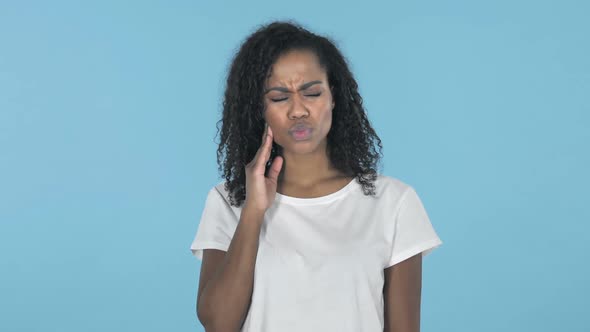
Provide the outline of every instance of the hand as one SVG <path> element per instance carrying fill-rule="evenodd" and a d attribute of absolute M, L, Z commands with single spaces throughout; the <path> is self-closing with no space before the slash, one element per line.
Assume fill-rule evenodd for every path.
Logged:
<path fill-rule="evenodd" d="M 278 176 L 283 164 L 283 156 L 276 156 L 271 165 L 268 173 L 268 177 L 265 176 L 265 167 L 267 162 L 270 157 L 273 139 L 272 129 L 266 123 L 262 143 L 252 161 L 245 166 L 246 182 L 246 196 L 244 206 L 259 211 L 265 212 L 271 206 L 275 199 L 278 181 Z"/>

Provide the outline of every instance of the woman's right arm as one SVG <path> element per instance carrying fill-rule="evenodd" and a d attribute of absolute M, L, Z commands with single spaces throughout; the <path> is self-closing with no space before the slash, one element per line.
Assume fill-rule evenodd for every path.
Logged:
<path fill-rule="evenodd" d="M 246 180 L 246 196 L 241 213 L 239 222 L 226 253 L 221 250 L 204 249 L 197 301 L 197 315 L 207 332 L 239 331 L 249 310 L 253 288 L 254 271 L 258 249 L 260 232 L 264 218 L 265 211 L 273 204 L 276 193 L 278 177 L 283 163 L 282 157 L 278 156 L 273 160 L 267 176 L 265 176 L 265 165 L 270 156 L 273 139 L 272 130 L 268 125 L 263 134 L 263 141 L 252 161 L 245 166 Z"/>
<path fill-rule="evenodd" d="M 253 287 L 254 270 L 258 249 L 260 231 L 264 213 L 251 209 L 242 209 L 241 217 L 227 252 L 208 249 L 204 250 L 197 303 L 197 315 L 207 332 L 239 331 L 247 314 L 251 299 Z"/>

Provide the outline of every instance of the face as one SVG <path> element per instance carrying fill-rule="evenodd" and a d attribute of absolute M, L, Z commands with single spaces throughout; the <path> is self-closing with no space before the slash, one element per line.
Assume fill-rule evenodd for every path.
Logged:
<path fill-rule="evenodd" d="M 282 147 L 284 155 L 290 153 L 305 154 L 325 149 L 327 142 L 327 135 L 331 127 L 332 117 L 332 112 L 334 105 L 329 84 L 325 70 L 321 68 L 317 57 L 313 52 L 296 50 L 289 52 L 279 57 L 272 67 L 272 73 L 265 83 L 265 93 L 263 97 L 265 108 L 264 118 L 273 131 L 275 142 Z"/>

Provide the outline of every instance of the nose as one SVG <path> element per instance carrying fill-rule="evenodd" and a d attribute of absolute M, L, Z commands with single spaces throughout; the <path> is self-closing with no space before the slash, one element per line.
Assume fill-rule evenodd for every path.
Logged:
<path fill-rule="evenodd" d="M 309 111 L 299 95 L 295 94 L 292 99 L 293 101 L 290 108 L 289 109 L 288 115 L 289 119 L 295 119 L 309 116 Z"/>

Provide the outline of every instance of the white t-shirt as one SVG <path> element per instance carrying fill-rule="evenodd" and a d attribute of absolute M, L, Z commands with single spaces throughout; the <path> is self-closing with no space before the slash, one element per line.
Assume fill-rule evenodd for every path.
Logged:
<path fill-rule="evenodd" d="M 384 325 L 384 306 L 383 299 L 384 269 L 419 253 L 424 256 L 442 244 L 432 225 L 419 197 L 412 187 L 393 177 L 379 175 L 376 182 L 376 196 L 364 195 L 362 187 L 355 179 L 337 192 L 317 198 L 297 198 L 277 193 L 274 204 L 266 211 L 260 234 L 254 277 L 252 301 L 241 331 L 257 332 L 326 331 L 382 332 Z M 197 259 L 202 259 L 203 249 L 213 248 L 227 251 L 238 223 L 241 209 L 230 205 L 227 192 L 222 181 L 209 191 L 198 229 L 190 248 Z"/>

